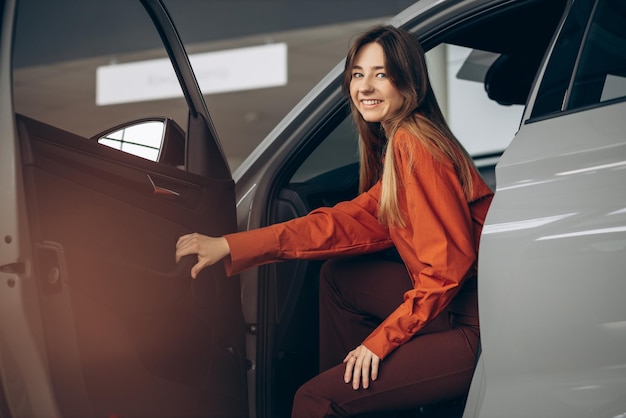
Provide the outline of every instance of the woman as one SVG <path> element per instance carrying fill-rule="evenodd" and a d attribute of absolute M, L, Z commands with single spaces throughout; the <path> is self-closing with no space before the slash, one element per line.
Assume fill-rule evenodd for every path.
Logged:
<path fill-rule="evenodd" d="M 260 264 L 295 258 L 332 258 L 367 254 L 395 246 L 404 265 L 376 257 L 351 257 L 331 260 L 323 267 L 320 288 L 320 365 L 323 372 L 300 388 L 294 398 L 293 417 L 346 417 L 369 412 L 408 409 L 466 395 L 473 372 L 479 336 L 476 291 L 476 267 L 479 238 L 492 194 L 475 169 L 470 158 L 447 126 L 430 86 L 423 51 L 417 39 L 407 31 L 388 26 L 371 29 L 355 41 L 347 56 L 343 86 L 350 98 L 353 115 L 359 129 L 361 150 L 360 195 L 351 201 L 339 203 L 335 207 L 318 209 L 303 217 L 272 226 L 217 238 L 193 234 L 181 237 L 177 243 L 176 258 L 197 253 L 198 261 L 191 273 L 194 279 L 202 268 L 224 259 L 228 273 L 233 274 Z"/>

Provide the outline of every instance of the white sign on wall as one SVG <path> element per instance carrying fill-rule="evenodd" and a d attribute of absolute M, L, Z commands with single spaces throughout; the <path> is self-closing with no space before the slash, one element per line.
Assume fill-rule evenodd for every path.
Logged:
<path fill-rule="evenodd" d="M 190 55 L 190 61 L 203 94 L 219 93 L 287 85 L 287 43 L 277 43 L 266 45 Z M 182 97 L 182 92 L 173 69 L 168 59 L 157 59 L 137 62 L 101 66 L 96 69 L 96 105 L 106 105 Z"/>

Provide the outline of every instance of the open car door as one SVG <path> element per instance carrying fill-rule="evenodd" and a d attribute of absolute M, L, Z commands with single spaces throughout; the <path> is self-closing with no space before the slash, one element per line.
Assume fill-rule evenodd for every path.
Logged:
<path fill-rule="evenodd" d="M 189 278 L 195 256 L 175 263 L 174 251 L 178 236 L 192 232 L 219 235 L 236 230 L 234 185 L 218 139 L 180 39 L 161 0 L 122 2 L 72 2 L 73 10 L 34 10 L 27 0 L 2 2 L 2 30 L 0 135 L 0 211 L 0 360 L 3 395 L 0 416 L 93 417 L 243 417 L 248 415 L 244 334 L 238 277 L 227 278 L 221 264 L 205 270 L 196 281 Z M 168 56 L 183 94 L 176 100 L 186 100 L 187 115 L 160 114 L 153 103 L 111 106 L 80 103 L 79 79 L 71 72 L 81 67 L 91 69 L 100 56 L 112 56 L 114 40 L 126 37 L 125 47 L 128 54 L 155 46 L 143 40 L 139 27 L 149 28 Z M 161 128 L 154 161 L 124 151 L 119 136 L 147 122 L 138 116 L 153 116 Z M 49 81 L 50 70 L 71 79 L 76 92 L 64 85 L 63 80 Z M 64 25 L 73 39 L 57 39 L 51 25 Z M 86 106 L 80 117 L 72 117 L 72 106 Z M 132 26 L 114 25 L 121 12 Z M 49 51 L 49 57 L 37 55 L 38 46 Z M 109 136 L 120 150 L 104 145 Z M 136 121 L 119 125 L 127 114 Z M 111 45 L 100 46 L 103 39 Z"/>

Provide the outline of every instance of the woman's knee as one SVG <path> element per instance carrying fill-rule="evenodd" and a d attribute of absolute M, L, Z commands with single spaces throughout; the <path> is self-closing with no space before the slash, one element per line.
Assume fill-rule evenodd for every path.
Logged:
<path fill-rule="evenodd" d="M 341 296 L 342 292 L 341 287 L 342 284 L 340 278 L 342 276 L 341 261 L 342 260 L 332 259 L 323 263 L 320 272 L 320 279 L 319 292 L 322 299 L 338 300 L 343 298 Z"/>
<path fill-rule="evenodd" d="M 337 263 L 340 262 L 336 259 L 331 259 L 324 262 L 321 267 L 320 272 L 320 281 L 325 284 L 330 284 L 334 282 L 336 278 L 338 269 Z"/>
<path fill-rule="evenodd" d="M 292 412 L 292 418 L 319 417 L 323 417 L 327 416 L 327 412 L 330 408 L 330 401 L 319 395 L 314 384 L 310 381 L 300 387 L 296 392 L 294 398 Z"/>

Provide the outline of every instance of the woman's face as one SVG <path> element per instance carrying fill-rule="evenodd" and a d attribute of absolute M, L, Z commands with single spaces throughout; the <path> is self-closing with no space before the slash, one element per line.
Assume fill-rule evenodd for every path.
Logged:
<path fill-rule="evenodd" d="M 361 47 L 355 58 L 351 71 L 350 92 L 351 99 L 365 121 L 383 123 L 396 114 L 402 106 L 404 99 L 398 90 L 387 76 L 385 65 L 385 59 L 382 46 L 377 43 L 370 43 Z"/>

